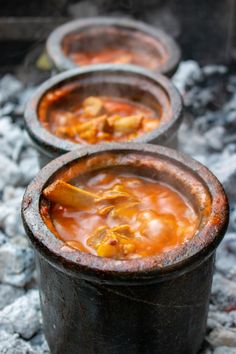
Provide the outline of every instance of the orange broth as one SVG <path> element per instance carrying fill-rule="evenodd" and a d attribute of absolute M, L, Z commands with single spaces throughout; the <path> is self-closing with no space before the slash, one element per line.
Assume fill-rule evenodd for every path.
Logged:
<path fill-rule="evenodd" d="M 197 213 L 187 199 L 171 187 L 161 182 L 145 177 L 117 170 L 105 169 L 90 175 L 76 184 L 80 188 L 101 197 L 99 202 L 88 204 L 86 208 L 79 209 L 51 202 L 49 210 L 42 208 L 41 212 L 46 222 L 49 216 L 55 230 L 55 234 L 71 248 L 99 256 L 118 259 L 131 259 L 156 255 L 173 249 L 183 244 L 192 238 L 198 228 L 199 220 Z M 114 193 L 118 193 L 118 199 L 109 199 Z"/>
<path fill-rule="evenodd" d="M 39 118 L 44 127 L 52 133 L 62 139 L 68 140 L 80 144 L 92 144 L 115 141 L 116 142 L 128 141 L 136 138 L 143 134 L 151 131 L 159 126 L 161 120 L 156 115 L 153 110 L 141 104 L 116 97 L 90 96 L 83 100 L 74 97 L 70 99 L 70 95 L 66 96 L 62 89 L 59 89 L 54 92 L 50 92 L 45 95 L 39 105 Z"/>
<path fill-rule="evenodd" d="M 72 61 L 78 65 L 82 66 L 98 64 L 104 63 L 121 64 L 132 64 L 144 67 L 150 69 L 154 69 L 162 63 L 163 59 L 153 55 L 144 51 L 135 52 L 131 50 L 122 48 L 100 48 L 95 51 L 83 52 L 83 51 L 71 53 L 67 54 Z"/>

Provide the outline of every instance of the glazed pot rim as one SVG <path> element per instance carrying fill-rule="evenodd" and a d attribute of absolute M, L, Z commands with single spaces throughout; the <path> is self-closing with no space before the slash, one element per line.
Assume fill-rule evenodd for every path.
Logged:
<path fill-rule="evenodd" d="M 86 147 L 72 151 L 54 160 L 44 167 L 30 184 L 26 190 L 22 204 L 22 216 L 24 225 L 28 236 L 35 247 L 47 260 L 55 266 L 63 269 L 75 275 L 81 274 L 85 277 L 102 278 L 105 282 L 114 279 L 114 275 L 122 281 L 129 279 L 133 280 L 142 278 L 145 281 L 149 281 L 171 277 L 178 273 L 183 273 L 194 267 L 203 261 L 212 254 L 224 235 L 228 224 L 228 216 L 229 212 L 227 198 L 223 188 L 215 176 L 203 165 L 189 157 L 172 149 L 156 145 L 127 143 L 119 144 L 115 144 L 106 144 Z M 50 178 L 64 167 L 81 158 L 88 158 L 101 153 L 112 153 L 125 154 L 129 153 L 155 156 L 164 159 L 170 164 L 176 164 L 186 170 L 190 171 L 198 176 L 209 191 L 212 199 L 211 210 L 206 223 L 186 244 L 164 254 L 139 258 L 130 260 L 118 260 L 100 257 L 91 254 L 69 249 L 65 247 L 65 243 L 59 239 L 51 232 L 42 219 L 40 212 L 40 199 L 42 191 Z"/>
<path fill-rule="evenodd" d="M 78 67 L 78 65 L 68 58 L 62 50 L 61 43 L 64 37 L 71 33 L 81 30 L 81 31 L 87 27 L 100 26 L 108 27 L 113 26 L 132 30 L 136 30 L 149 36 L 163 45 L 168 54 L 168 59 L 155 70 L 154 71 L 167 75 L 175 71 L 181 59 L 181 50 L 173 38 L 163 31 L 140 21 L 124 18 L 114 17 L 110 18 L 106 17 L 93 17 L 86 19 L 77 19 L 66 23 L 56 28 L 49 36 L 46 43 L 47 52 L 49 56 L 60 70 L 66 70 Z"/>
<path fill-rule="evenodd" d="M 101 74 L 101 73 L 114 74 L 121 73 L 125 78 L 125 74 L 135 75 L 139 78 L 146 80 L 154 85 L 159 86 L 167 95 L 170 102 L 170 108 L 172 112 L 171 120 L 168 122 L 150 132 L 132 140 L 132 142 L 151 143 L 158 139 L 158 143 L 161 144 L 165 141 L 167 137 L 172 135 L 178 128 L 182 121 L 183 104 L 181 96 L 177 89 L 168 78 L 160 74 L 153 75 L 153 73 L 143 68 L 132 65 L 114 64 L 98 64 L 80 68 L 73 69 L 54 76 L 46 81 L 37 88 L 27 103 L 24 114 L 24 117 L 28 133 L 39 149 L 41 148 L 46 155 L 50 156 L 59 155 L 88 145 L 86 144 L 79 144 L 57 137 L 45 128 L 41 123 L 38 116 L 38 106 L 42 97 L 55 86 L 71 79 L 71 80 L 84 75 Z"/>

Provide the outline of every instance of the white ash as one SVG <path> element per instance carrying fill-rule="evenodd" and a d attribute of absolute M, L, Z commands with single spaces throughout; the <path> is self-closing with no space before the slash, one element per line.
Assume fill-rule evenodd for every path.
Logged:
<path fill-rule="evenodd" d="M 3 354 L 36 354 L 36 353 L 31 346 L 31 345 L 19 337 L 19 335 L 15 334 L 11 334 L 5 331 L 0 331 L 0 353 Z"/>
<path fill-rule="evenodd" d="M 195 83 L 202 80 L 203 76 L 203 72 L 200 68 L 197 62 L 193 61 L 194 60 L 190 60 L 185 62 L 180 63 L 178 70 L 175 74 L 173 79 L 174 83 L 181 93 L 184 95 L 187 88 L 188 87 L 194 87 Z"/>
<path fill-rule="evenodd" d="M 39 295 L 37 290 L 30 290 L 27 294 L 20 297 L 11 304 L 7 306 L 2 310 L 0 312 L 0 330 L 4 330 L 10 333 L 15 333 L 19 334 L 22 338 L 27 339 L 31 338 L 38 332 L 40 328 L 39 301 Z"/>
<path fill-rule="evenodd" d="M 13 98 L 14 98 L 15 93 L 17 95 L 23 87 L 23 86 L 20 81 L 16 79 L 13 75 L 9 74 L 7 74 L 1 79 L 0 86 L 0 102 L 3 102 L 7 104 L 5 105 L 9 105 L 8 99 Z"/>
<path fill-rule="evenodd" d="M 0 247 L 0 281 L 3 283 L 21 287 L 23 287 L 30 281 L 32 277 L 32 273 L 34 269 L 34 257 L 33 250 L 29 247 L 25 245 L 23 246 L 9 242 L 8 242 Z"/>
<path fill-rule="evenodd" d="M 21 287 L 17 287 L 6 284 L 0 284 L 0 310 L 2 310 L 5 306 L 9 305 L 14 302 L 14 301 L 25 293 L 25 290 Z"/>
<path fill-rule="evenodd" d="M 20 170 L 17 164 L 9 158 L 0 153 L 0 162 L 1 160 L 0 167 L 0 172 L 1 178 L 0 187 L 0 191 L 2 191 L 7 183 L 10 183 L 14 186 L 19 184 L 22 178 L 22 175 Z"/>
<path fill-rule="evenodd" d="M 221 347 L 217 347 L 214 351 L 213 354 L 236 354 L 236 352 L 235 348 L 228 347 L 224 346 L 219 346 Z"/>
<path fill-rule="evenodd" d="M 215 327 L 210 333 L 208 337 L 208 340 L 210 344 L 214 347 L 217 347 L 225 345 L 225 346 L 230 347 L 236 347 L 236 328 L 231 328 Z"/>
<path fill-rule="evenodd" d="M 23 89 L 23 85 L 13 75 L 6 75 L 0 81 L 0 204 L 0 353 L 12 354 L 37 353 L 44 354 L 49 353 L 46 342 L 42 334 L 41 325 L 41 316 L 39 305 L 38 291 L 35 287 L 35 264 L 33 251 L 26 238 L 22 225 L 20 214 L 21 202 L 25 187 L 38 171 L 37 154 L 32 146 L 29 138 L 23 128 L 23 121 L 22 117 L 25 103 L 32 92 L 32 88 Z"/>
<path fill-rule="evenodd" d="M 0 247 L 7 242 L 7 238 L 5 234 L 4 233 L 0 231 Z"/>
<path fill-rule="evenodd" d="M 229 229 L 227 234 L 217 251 L 215 271 L 207 326 L 206 347 L 202 353 L 207 354 L 236 354 L 236 310 L 236 194 L 235 190 L 236 178 L 236 75 L 228 73 L 227 68 L 220 66 L 209 66 L 201 69 L 196 62 L 190 61 L 181 64 L 180 69 L 173 79 L 180 89 L 183 96 L 186 108 L 185 120 L 180 132 L 180 149 L 206 165 L 209 169 L 213 171 L 223 184 L 229 197 L 231 210 L 231 215 Z"/>
<path fill-rule="evenodd" d="M 217 273 L 216 273 L 214 277 L 212 288 L 212 303 L 217 305 L 218 308 L 223 310 L 228 311 L 236 310 L 236 284 L 235 280 L 230 280 Z"/>
<path fill-rule="evenodd" d="M 21 236 L 24 235 L 23 225 L 22 225 L 20 216 L 19 211 L 16 207 L 16 205 L 20 205 L 23 195 L 24 189 L 19 187 L 15 188 L 12 186 L 5 186 L 2 195 L 2 200 L 0 203 L 0 228 L 4 229 L 7 236 L 13 238 L 19 235 Z"/>
<path fill-rule="evenodd" d="M 194 61 L 181 62 L 178 72 L 174 75 L 174 81 L 179 88 L 183 96 L 186 108 L 185 119 L 180 131 L 180 149 L 206 165 L 217 175 L 227 190 L 231 206 L 231 216 L 229 230 L 217 253 L 215 270 L 208 318 L 206 338 L 201 354 L 236 354 L 236 204 L 235 186 L 236 178 L 236 75 L 228 72 L 227 68 L 220 66 L 209 66 L 202 68 Z M 26 185 L 38 171 L 37 154 L 24 129 L 22 116 L 25 103 L 32 92 L 33 88 L 24 86 L 12 75 L 6 75 L 0 81 L 0 198 L 0 353 L 26 353 L 45 354 L 49 352 L 41 327 L 41 315 L 39 307 L 38 291 L 35 279 L 35 269 L 33 252 L 28 242 L 20 221 L 20 209 L 21 199 Z"/>

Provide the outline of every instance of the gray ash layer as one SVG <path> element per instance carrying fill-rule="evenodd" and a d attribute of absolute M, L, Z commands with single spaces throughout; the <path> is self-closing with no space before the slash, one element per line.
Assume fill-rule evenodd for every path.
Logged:
<path fill-rule="evenodd" d="M 182 93 L 186 107 L 185 120 L 180 131 L 180 149 L 206 165 L 215 173 L 224 185 L 229 197 L 231 205 L 231 218 L 228 232 L 217 253 L 215 274 L 213 283 L 206 338 L 202 354 L 236 354 L 236 192 L 234 187 L 236 180 L 236 75 L 230 74 L 224 66 L 208 66 L 201 69 L 195 61 L 187 61 L 181 63 L 180 67 L 174 78 L 175 83 Z M 38 171 L 37 154 L 24 130 L 22 117 L 25 103 L 34 88 L 24 87 L 14 76 L 6 75 L 0 79 L 0 353 L 9 354 L 44 354 L 49 353 L 48 348 L 41 329 L 41 318 L 33 252 L 26 238 L 20 219 L 20 205 L 25 187 Z"/>

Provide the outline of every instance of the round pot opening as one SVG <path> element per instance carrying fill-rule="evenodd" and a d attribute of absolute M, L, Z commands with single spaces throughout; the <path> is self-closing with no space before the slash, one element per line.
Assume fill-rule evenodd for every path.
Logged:
<path fill-rule="evenodd" d="M 211 255 L 222 238 L 227 225 L 228 215 L 228 206 L 226 197 L 220 184 L 214 176 L 202 165 L 172 150 L 163 147 L 132 144 L 109 144 L 113 146 L 102 145 L 74 151 L 57 159 L 46 166 L 28 188 L 23 201 L 23 218 L 28 234 L 38 251 L 59 267 L 63 267 L 69 272 L 76 272 L 78 276 L 87 276 L 91 275 L 105 279 L 117 278 L 134 279 L 138 277 L 151 279 L 170 275 L 180 271 L 186 271 L 196 264 L 200 263 L 207 257 Z M 82 175 L 104 168 L 109 168 L 113 166 L 119 166 L 134 171 L 137 175 L 151 177 L 155 180 L 161 181 L 174 188 L 190 202 L 198 215 L 199 221 L 198 229 L 192 238 L 170 251 L 152 256 L 123 261 L 114 259 L 99 257 L 83 252 L 73 250 L 51 232 L 52 228 L 47 226 L 41 216 L 40 209 L 43 198 L 42 193 L 43 189 L 55 180 L 62 179 L 70 182 Z"/>
<path fill-rule="evenodd" d="M 109 100 L 117 100 L 134 106 L 136 110 L 141 110 L 141 114 L 146 118 L 150 117 L 157 125 L 149 131 L 145 131 L 145 125 L 141 121 L 141 126 L 140 135 L 136 126 L 133 131 L 136 135 L 121 135 L 120 141 L 127 140 L 165 144 L 172 140 L 181 122 L 182 116 L 182 100 L 177 90 L 168 79 L 160 75 L 152 76 L 148 71 L 130 66 L 108 65 L 100 65 L 82 69 L 76 69 L 57 76 L 49 80 L 39 88 L 29 102 L 25 112 L 26 126 L 29 133 L 36 145 L 44 151 L 46 155 L 57 155 L 77 148 L 80 142 L 87 144 L 90 140 L 81 140 L 79 135 L 78 141 L 69 137 L 56 136 L 53 132 L 53 127 L 56 117 L 63 118 L 68 126 L 68 119 L 75 113 L 76 107 L 88 97 L 96 97 L 101 99 L 105 98 Z M 113 136 L 107 140 L 95 140 L 94 143 L 107 142 L 112 142 Z M 105 112 L 108 116 L 109 120 L 109 113 Z M 104 115 L 104 111 L 100 114 Z"/>
<path fill-rule="evenodd" d="M 59 69 L 69 69 L 76 66 L 81 66 L 106 63 L 121 64 L 128 64 L 137 65 L 156 72 L 160 72 L 168 75 L 174 72 L 180 60 L 180 49 L 172 38 L 161 30 L 156 29 L 141 22 L 132 20 L 115 18 L 111 19 L 105 18 L 93 18 L 91 19 L 73 21 L 59 27 L 50 34 L 47 43 L 47 49 L 50 57 Z"/>

